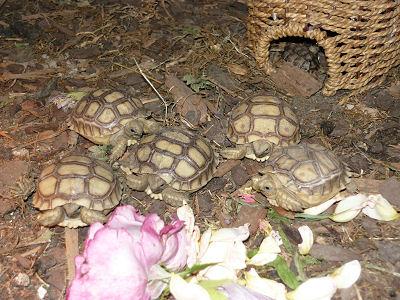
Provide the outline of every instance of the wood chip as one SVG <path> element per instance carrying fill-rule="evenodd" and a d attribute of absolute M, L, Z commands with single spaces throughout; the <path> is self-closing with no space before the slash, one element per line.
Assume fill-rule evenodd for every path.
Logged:
<path fill-rule="evenodd" d="M 176 110 L 184 120 L 186 124 L 188 121 L 192 126 L 197 126 L 207 121 L 207 106 L 203 98 L 192 91 L 185 83 L 180 80 L 174 75 L 168 74 L 165 78 L 165 84 L 173 99 L 176 104 Z"/>
<path fill-rule="evenodd" d="M 221 177 L 228 173 L 229 172 L 235 167 L 240 164 L 241 161 L 239 160 L 227 160 L 219 165 L 215 173 L 214 172 L 214 177 Z"/>
<path fill-rule="evenodd" d="M 309 97 L 319 91 L 322 87 L 323 83 L 319 81 L 307 72 L 300 69 L 287 62 L 281 62 L 276 65 L 276 72 L 269 74 L 270 77 L 276 86 L 280 90 L 285 91 L 292 96 L 296 96 Z"/>

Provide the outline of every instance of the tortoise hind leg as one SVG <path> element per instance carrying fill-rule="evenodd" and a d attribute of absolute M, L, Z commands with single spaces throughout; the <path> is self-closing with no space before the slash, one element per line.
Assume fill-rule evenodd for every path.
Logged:
<path fill-rule="evenodd" d="M 145 191 L 146 189 L 149 185 L 148 175 L 138 175 L 130 174 L 126 176 L 127 183 L 126 181 L 126 183 L 128 186 L 130 188 L 137 191 Z"/>
<path fill-rule="evenodd" d="M 183 192 L 176 190 L 172 188 L 166 188 L 161 192 L 162 196 L 162 200 L 166 202 L 168 204 L 175 207 L 179 207 L 183 205 L 184 201 L 190 204 L 190 200 L 189 195 L 187 192 Z"/>
<path fill-rule="evenodd" d="M 80 219 L 85 223 L 89 225 L 94 223 L 97 222 L 104 223 L 107 221 L 108 217 L 103 214 L 102 212 L 93 210 L 83 207 L 82 207 L 80 211 Z"/>

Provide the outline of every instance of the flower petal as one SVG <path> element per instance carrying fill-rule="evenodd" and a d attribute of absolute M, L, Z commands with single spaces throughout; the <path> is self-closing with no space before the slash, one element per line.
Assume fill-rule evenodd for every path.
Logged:
<path fill-rule="evenodd" d="M 234 241 L 238 240 L 241 241 L 245 241 L 249 236 L 249 224 L 245 224 L 245 225 L 237 227 L 238 228 L 222 228 L 213 232 L 212 234 L 211 241 Z"/>
<path fill-rule="evenodd" d="M 277 242 L 277 239 L 273 237 L 273 230 L 270 235 L 265 238 L 264 239 L 261 244 L 259 250 L 256 255 L 255 255 L 250 259 L 248 263 L 252 265 L 261 266 L 266 264 L 275 260 L 277 256 L 277 254 L 281 252 L 281 250 L 279 246 L 279 242 Z"/>
<path fill-rule="evenodd" d="M 391 221 L 396 219 L 400 217 L 400 215 L 384 197 L 380 194 L 375 194 L 377 195 L 370 195 L 368 196 L 369 202 L 368 200 L 368 205 L 363 208 L 362 212 L 371 218 L 383 221 Z"/>
<path fill-rule="evenodd" d="M 237 271 L 229 266 L 222 264 L 218 264 L 216 265 L 210 266 L 203 270 L 199 272 L 199 276 L 202 278 L 210 280 L 223 280 L 227 279 L 229 280 L 236 281 L 237 279 Z"/>
<path fill-rule="evenodd" d="M 348 288 L 354 284 L 358 279 L 361 273 L 361 266 L 358 260 L 354 260 L 345 264 L 341 267 L 336 270 L 330 275 L 328 276 L 330 277 L 334 280 L 337 287 L 337 288 L 342 289 Z"/>
<path fill-rule="evenodd" d="M 84 251 L 83 256 L 79 256 L 76 260 L 76 275 L 68 289 L 67 296 L 67 300 L 72 300 L 76 299 L 83 300 L 104 300 L 108 299 L 112 300 L 123 299 L 150 299 L 146 291 L 147 279 L 147 268 L 143 254 L 141 250 L 130 234 L 125 229 L 113 229 L 104 227 L 96 231 L 96 232 Z"/>
<path fill-rule="evenodd" d="M 250 289 L 256 292 L 271 298 L 275 300 L 286 300 L 286 287 L 281 283 L 276 282 L 276 281 L 260 277 L 256 271 L 253 267 L 252 269 L 245 273 L 246 282 L 246 286 Z"/>
<path fill-rule="evenodd" d="M 318 215 L 323 212 L 327 210 L 330 207 L 336 202 L 341 200 L 342 198 L 343 197 L 339 198 L 335 197 L 322 203 L 316 206 L 308 208 L 304 210 L 304 213 L 310 215 Z"/>
<path fill-rule="evenodd" d="M 311 229 L 307 225 L 303 225 L 298 228 L 298 230 L 302 238 L 302 242 L 303 243 L 299 244 L 298 243 L 299 253 L 303 255 L 308 254 L 312 246 L 314 241 L 313 237 L 313 233 Z"/>
<path fill-rule="evenodd" d="M 303 283 L 293 291 L 287 294 L 287 300 L 330 300 L 337 290 L 335 282 L 331 277 L 319 277 L 317 278 L 313 278 L 309 279 Z"/>
<path fill-rule="evenodd" d="M 176 300 L 212 300 L 206 289 L 195 283 L 191 283 L 187 282 L 181 277 L 179 275 L 173 274 L 171 278 L 169 286 L 171 294 L 175 297 Z"/>
<path fill-rule="evenodd" d="M 345 198 L 339 202 L 336 208 L 334 214 L 329 218 L 332 220 L 338 222 L 347 222 L 351 220 L 357 216 L 362 209 L 366 206 L 368 202 L 368 197 L 363 194 L 356 194 L 358 195 L 353 195 Z"/>
<path fill-rule="evenodd" d="M 218 288 L 218 291 L 222 292 L 228 299 L 235 300 L 275 300 L 262 294 L 252 290 L 246 287 L 239 284 L 233 283 L 229 283 L 231 284 L 226 284 Z"/>

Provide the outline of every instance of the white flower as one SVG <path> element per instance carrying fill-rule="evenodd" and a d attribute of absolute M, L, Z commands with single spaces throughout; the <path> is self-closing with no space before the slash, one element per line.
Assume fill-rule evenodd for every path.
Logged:
<path fill-rule="evenodd" d="M 360 194 L 356 195 L 347 197 L 340 201 L 335 210 L 334 214 L 330 217 L 333 221 L 340 222 L 346 222 L 356 217 L 361 211 L 368 216 L 375 219 L 383 221 L 389 221 L 397 219 L 400 215 L 394 209 L 388 201 L 379 194 L 369 195 Z"/>
<path fill-rule="evenodd" d="M 354 260 L 345 264 L 341 267 L 337 269 L 330 275 L 328 276 L 330 277 L 334 280 L 337 287 L 337 288 L 342 289 L 348 288 L 355 283 L 358 279 L 361 273 L 361 266 L 358 260 Z"/>
<path fill-rule="evenodd" d="M 277 256 L 281 251 L 280 246 L 282 242 L 278 233 L 274 231 L 271 231 L 271 234 L 264 238 L 256 255 L 255 255 L 247 262 L 251 265 L 261 266 L 266 264 L 275 260 Z"/>
<path fill-rule="evenodd" d="M 276 282 L 276 281 L 260 277 L 256 271 L 253 267 L 252 269 L 245 273 L 246 282 L 246 286 L 250 289 L 275 300 L 286 300 L 286 286 L 281 283 Z"/>
<path fill-rule="evenodd" d="M 368 197 L 368 201 L 367 205 L 363 208 L 362 212 L 371 218 L 383 221 L 391 221 L 396 219 L 400 217 L 400 215 L 391 205 L 381 194 L 376 194 L 374 195 L 369 195 Z"/>
<path fill-rule="evenodd" d="M 368 198 L 366 195 L 362 194 L 356 194 L 358 195 L 353 195 L 345 198 L 340 201 L 337 206 L 334 213 L 331 217 L 332 220 L 338 222 L 347 222 L 351 220 L 357 216 L 365 205 L 367 204 Z"/>
<path fill-rule="evenodd" d="M 237 271 L 246 267 L 246 248 L 242 241 L 247 239 L 249 235 L 248 224 L 235 228 L 224 228 L 214 231 L 210 229 L 204 232 L 200 240 L 199 250 L 196 263 L 201 264 L 216 263 L 216 265 L 207 268 L 199 272 L 199 275 L 205 278 L 216 280 L 230 278 L 228 279 L 236 280 L 236 275 Z"/>
<path fill-rule="evenodd" d="M 312 207 L 309 208 L 304 210 L 304 213 L 310 215 L 318 215 L 325 211 L 335 203 L 341 200 L 343 198 L 339 196 L 337 196 L 316 206 Z"/>
<path fill-rule="evenodd" d="M 356 260 L 344 264 L 341 268 L 336 269 L 332 274 L 324 277 L 312 278 L 306 281 L 293 291 L 287 294 L 287 300 L 330 300 L 335 293 L 337 289 L 341 289 L 348 288 L 354 284 L 358 279 L 360 275 L 361 271 L 360 263 Z"/>
<path fill-rule="evenodd" d="M 212 300 L 207 290 L 202 287 L 194 281 L 192 282 L 188 282 L 178 275 L 172 274 L 169 286 L 171 294 L 173 295 L 176 300 Z"/>
<path fill-rule="evenodd" d="M 332 278 L 328 277 L 320 277 L 314 278 L 309 279 L 303 283 L 293 291 L 287 294 L 287 300 L 328 300 L 335 294 L 337 288 L 335 282 Z"/>
<path fill-rule="evenodd" d="M 299 226 L 298 230 L 302 238 L 302 242 L 303 243 L 299 244 L 298 243 L 299 253 L 303 255 L 308 254 L 312 246 L 314 241 L 313 237 L 313 233 L 311 229 L 306 225 L 304 225 L 300 227 Z"/>
<path fill-rule="evenodd" d="M 192 210 L 188 204 L 184 202 L 183 206 L 177 209 L 177 215 L 180 220 L 184 221 L 185 225 L 184 231 L 186 229 L 188 239 L 187 250 L 188 253 L 187 264 L 188 267 L 192 267 L 196 263 L 197 255 L 199 251 L 200 230 L 198 226 L 195 226 L 195 218 Z"/>

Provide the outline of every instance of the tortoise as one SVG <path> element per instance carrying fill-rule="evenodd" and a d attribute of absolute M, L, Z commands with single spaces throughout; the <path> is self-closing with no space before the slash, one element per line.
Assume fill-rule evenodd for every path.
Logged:
<path fill-rule="evenodd" d="M 262 95 L 250 98 L 236 106 L 232 112 L 228 124 L 227 136 L 230 141 L 236 144 L 236 148 L 226 148 L 221 150 L 220 154 L 227 159 L 241 159 L 245 157 L 259 161 L 265 161 L 268 157 L 274 146 L 285 146 L 298 143 L 300 140 L 300 133 L 299 122 L 295 114 L 287 102 L 275 96 Z"/>
<path fill-rule="evenodd" d="M 189 195 L 194 192 L 205 186 L 212 177 L 216 169 L 218 163 L 218 159 L 209 142 L 204 138 L 188 130 L 177 127 L 165 127 L 151 135 L 144 137 L 139 143 L 135 145 L 132 153 L 129 148 L 127 155 L 120 161 L 121 167 L 127 174 L 127 185 L 131 188 L 138 191 L 144 191 L 153 198 L 162 200 L 173 206 L 181 206 L 183 201 L 189 202 Z"/>
<path fill-rule="evenodd" d="M 276 63 L 281 60 L 283 60 L 291 64 L 296 67 L 316 76 L 321 79 L 325 79 L 323 77 L 325 71 L 327 67 L 327 63 L 326 58 L 324 54 L 317 45 L 310 43 L 282 42 L 283 43 L 275 44 L 271 45 L 271 62 Z"/>
<path fill-rule="evenodd" d="M 82 98 L 77 104 L 72 113 L 70 120 L 70 128 L 94 143 L 102 145 L 111 144 L 113 149 L 109 158 L 111 162 L 121 157 L 125 151 L 129 142 L 136 142 L 141 135 L 149 131 L 156 130 L 159 126 L 157 122 L 147 119 L 150 114 L 143 106 L 140 100 L 129 97 L 121 91 L 106 89 L 99 89 Z M 138 121 L 132 122 L 134 120 Z"/>
<path fill-rule="evenodd" d="M 68 155 L 43 169 L 38 179 L 36 192 L 33 198 L 33 205 L 41 211 L 38 217 L 38 221 L 41 225 L 51 227 L 58 225 L 70 228 L 75 228 L 98 222 L 104 223 L 107 219 L 106 215 L 119 203 L 121 196 L 121 186 L 109 165 L 105 162 L 81 155 Z"/>
<path fill-rule="evenodd" d="M 266 196 L 272 205 L 279 206 L 292 211 L 301 211 L 306 208 L 312 207 L 320 204 L 330 199 L 346 187 L 350 180 L 350 173 L 347 167 L 333 152 L 318 144 L 303 143 L 279 148 L 276 148 L 266 162 L 264 167 L 259 172 L 263 175 L 252 177 L 252 187 Z"/>

